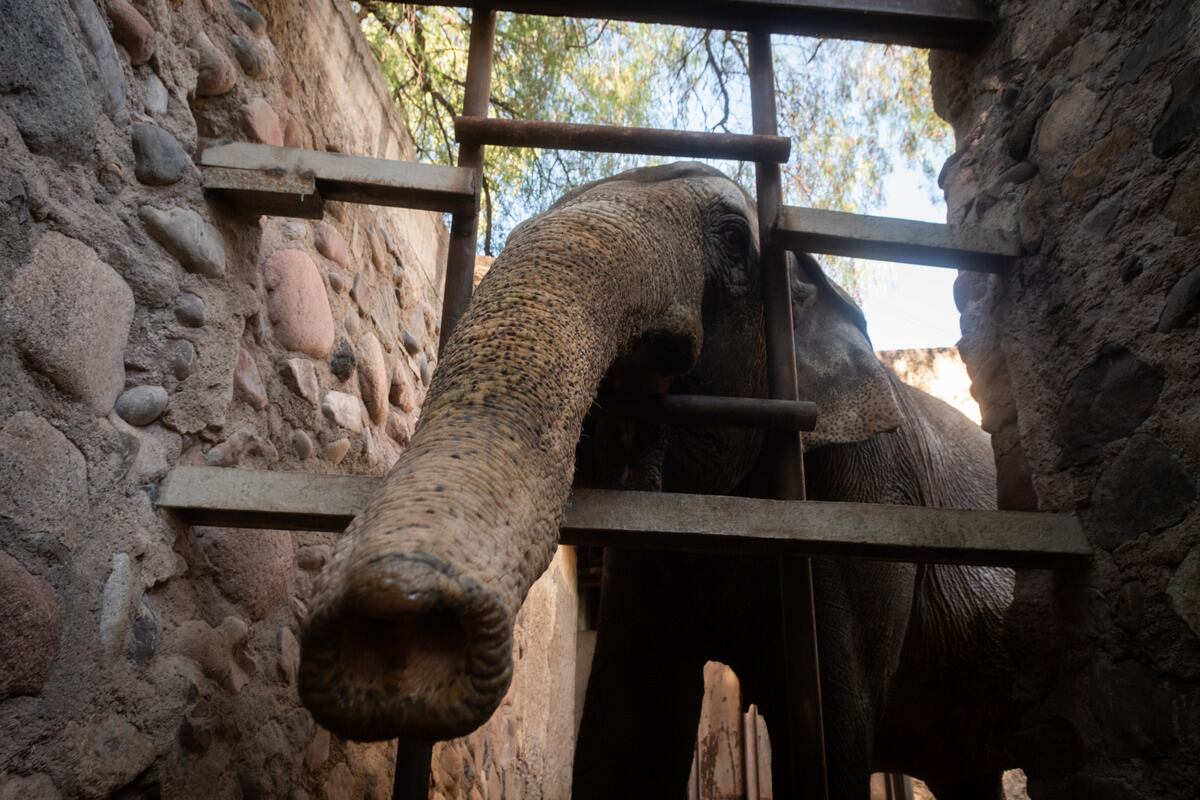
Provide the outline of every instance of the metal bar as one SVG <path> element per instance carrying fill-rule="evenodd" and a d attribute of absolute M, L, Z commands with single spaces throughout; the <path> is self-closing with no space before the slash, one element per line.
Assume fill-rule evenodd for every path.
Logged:
<path fill-rule="evenodd" d="M 210 146 L 200 154 L 201 169 L 214 168 L 264 173 L 263 181 L 310 178 L 315 181 L 317 192 L 326 200 L 452 212 L 470 208 L 475 196 L 473 170 L 429 164 L 241 142 Z"/>
<path fill-rule="evenodd" d="M 1014 231 L 939 224 L 808 208 L 784 206 L 777 231 L 778 242 L 791 249 L 835 255 L 989 272 L 1004 272 L 1020 254 L 1019 238 Z"/>
<path fill-rule="evenodd" d="M 826 800 L 828 793 L 817 632 L 810 559 L 781 558 L 779 564 L 782 637 L 784 648 L 789 753 L 782 754 L 790 764 L 791 792 L 798 797 Z M 756 163 L 756 173 L 769 391 L 772 398 L 785 401 L 798 399 L 797 377 L 787 253 L 773 236 L 782 206 L 782 178 L 779 164 Z M 777 135 L 777 120 L 771 34 L 762 30 L 748 33 L 749 69 L 753 131 L 761 135 Z M 802 441 L 798 432 L 775 437 L 772 442 L 775 463 L 775 496 L 782 499 L 805 500 L 805 488 Z"/>
<path fill-rule="evenodd" d="M 201 170 L 205 193 L 222 198 L 240 213 L 252 216 L 267 215 L 314 219 L 322 219 L 324 208 L 323 201 L 318 192 L 315 179 L 312 174 L 283 173 L 209 166 L 202 166 Z"/>
<path fill-rule="evenodd" d="M 899 773 L 887 773 L 885 777 L 886 779 L 887 792 L 889 800 L 913 800 L 913 793 L 911 781 L 906 775 Z"/>
<path fill-rule="evenodd" d="M 982 0 L 706 0 L 700 3 L 695 0 L 595 0 L 587 3 L 568 0 L 493 0 L 487 5 L 498 10 L 546 15 L 635 21 L 727 30 L 763 30 L 776 33 L 880 42 L 918 47 L 970 51 L 982 45 L 995 31 L 995 15 Z M 418 0 L 418 4 L 436 5 L 446 0 Z"/>
<path fill-rule="evenodd" d="M 1092 552 L 1074 515 L 1037 512 L 971 510 L 812 501 L 800 502 L 738 497 L 576 489 L 569 498 L 561 531 L 562 543 L 721 553 L 735 552 L 1049 568 L 1085 565 Z M 230 527 L 341 532 L 382 484 L 382 477 L 246 470 L 206 467 L 175 467 L 160 486 L 156 505 L 190 523 Z"/>
<path fill-rule="evenodd" d="M 422 800 L 429 795 L 433 743 L 423 742 L 411 742 L 400 740 L 397 744 L 396 763 L 393 784 L 392 799 L 414 798 L 414 800 Z"/>
<path fill-rule="evenodd" d="M 475 194 L 471 211 L 453 214 L 450 231 L 443 301 L 439 353 L 443 350 L 471 298 L 478 233 L 478 212 L 483 183 L 484 149 L 482 145 L 464 145 L 459 146 L 458 167 L 473 169 Z M 475 8 L 472 17 L 464 95 L 463 116 L 486 117 L 488 112 L 496 16 L 494 11 L 486 8 Z"/>
<path fill-rule="evenodd" d="M 694 158 L 726 159 L 744 161 L 787 162 L 791 141 L 784 137 L 700 132 L 677 130 L 500 119 L 457 117 L 455 121 L 455 137 L 460 143 L 472 145 L 492 145 Z"/>
<path fill-rule="evenodd" d="M 789 401 L 768 399 L 693 395 L 645 395 L 603 391 L 596 397 L 596 407 L 599 412 L 682 426 L 703 425 L 718 427 L 761 428 L 779 431 L 809 431 L 814 430 L 818 415 L 817 404 L 807 401 Z"/>

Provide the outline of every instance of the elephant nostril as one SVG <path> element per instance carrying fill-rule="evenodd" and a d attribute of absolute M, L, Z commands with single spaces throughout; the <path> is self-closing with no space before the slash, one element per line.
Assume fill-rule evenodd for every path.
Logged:
<path fill-rule="evenodd" d="M 381 689 L 405 695 L 427 695 L 449 676 L 461 675 L 464 671 L 468 647 L 467 637 L 460 620 L 449 608 L 426 608 L 423 603 L 385 618 L 361 614 L 347 614 L 343 619 L 337 645 L 342 654 L 347 679 L 358 685 L 377 683 Z"/>
<path fill-rule="evenodd" d="M 344 582 L 349 588 L 334 603 L 316 605 L 301 635 L 300 695 L 319 723 L 345 739 L 379 740 L 404 736 L 441 739 L 464 735 L 481 723 L 499 702 L 511 676 L 511 617 L 495 595 L 460 575 L 444 561 L 419 552 L 384 555 L 358 564 Z"/>

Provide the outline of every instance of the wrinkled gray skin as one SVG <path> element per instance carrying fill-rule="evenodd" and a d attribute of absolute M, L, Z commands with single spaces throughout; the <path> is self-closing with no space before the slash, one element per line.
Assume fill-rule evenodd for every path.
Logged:
<path fill-rule="evenodd" d="M 446 347 L 410 448 L 340 543 L 317 583 L 302 634 L 301 696 L 321 724 L 347 739 L 450 738 L 485 723 L 511 681 L 512 621 L 530 585 L 548 564 L 575 467 L 578 484 L 672 491 L 761 494 L 763 438 L 758 432 L 660 427 L 587 416 L 598 388 L 764 397 L 765 375 L 755 211 L 742 191 L 710 167 L 680 164 L 634 171 L 578 189 L 514 232 Z M 996 797 L 1011 724 L 1009 666 L 1001 638 L 1002 614 L 1011 600 L 1012 575 L 1006 570 L 818 560 L 814 568 L 832 797 L 866 798 L 871 769 L 902 771 L 929 780 L 941 800 Z M 777 561 L 611 549 L 606 557 L 600 631 L 576 759 L 575 797 L 684 797 L 702 693 L 703 662 L 723 660 L 740 674 L 746 702 L 759 703 L 773 736 L 775 797 L 789 797 L 783 713 Z M 810 498 L 980 508 L 994 506 L 990 446 L 978 428 L 943 403 L 901 384 L 874 359 L 859 312 L 806 256 L 792 261 L 795 324 L 801 396 L 818 402 L 823 413 L 806 458 Z"/>

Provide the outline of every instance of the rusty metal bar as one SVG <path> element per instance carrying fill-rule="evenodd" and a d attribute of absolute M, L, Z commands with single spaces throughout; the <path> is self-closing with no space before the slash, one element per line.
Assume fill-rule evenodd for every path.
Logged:
<path fill-rule="evenodd" d="M 452 218 L 448 248 L 439 354 L 443 349 L 469 302 L 472 293 L 478 231 L 479 198 L 482 190 L 484 149 L 482 145 L 459 145 L 458 166 L 473 169 L 475 173 L 475 202 L 470 212 L 455 213 Z M 486 117 L 488 112 L 496 15 L 491 9 L 476 8 L 472 17 L 464 95 L 464 116 Z"/>
<path fill-rule="evenodd" d="M 392 796 L 394 800 L 424 800 L 429 796 L 431 767 L 432 743 L 420 742 L 410 742 L 401 740 L 397 742 L 396 765 L 394 775 Z"/>
<path fill-rule="evenodd" d="M 995 15 L 984 0 L 702 0 L 587 0 L 490 0 L 489 7 L 519 13 L 636 21 L 725 30 L 763 30 L 776 33 L 880 42 L 926 48 L 939 48 L 968 51 L 980 46 L 995 30 Z M 419 4 L 438 5 L 446 0 L 419 0 Z"/>
<path fill-rule="evenodd" d="M 793 432 L 814 430 L 819 410 L 814 403 L 807 401 L 692 395 L 648 395 L 614 392 L 601 392 L 595 401 L 599 412 L 676 425 L 705 425 L 718 427 L 757 428 Z"/>
<path fill-rule="evenodd" d="M 787 162 L 791 144 L 786 137 L 701 132 L 677 130 L 517 120 L 455 117 L 455 137 L 459 143 L 469 145 L 492 145 L 694 158 L 726 159 L 744 161 Z"/>
<path fill-rule="evenodd" d="M 1085 565 L 1093 552 L 1075 515 L 1040 512 L 970 510 L 815 501 L 793 502 L 757 498 L 588 489 L 575 489 L 567 503 L 560 533 L 563 544 L 664 549 L 684 552 L 782 554 L 898 561 L 1048 568 L 1076 568 Z M 172 469 L 159 488 L 155 506 L 189 524 L 255 529 L 342 532 L 384 482 L 383 477 L 179 466 Z"/>
<path fill-rule="evenodd" d="M 784 644 L 787 707 L 788 751 L 781 755 L 789 765 L 792 796 L 824 800 L 828 795 L 819 662 L 811 559 L 783 557 L 779 563 L 782 637 Z M 797 400 L 798 392 L 787 254 L 776 240 L 775 233 L 782 207 L 782 178 L 779 164 L 756 163 L 756 174 L 769 386 L 772 399 Z M 774 135 L 778 133 L 771 35 L 768 31 L 753 31 L 748 34 L 749 68 L 753 130 L 758 135 Z M 776 436 L 773 441 L 776 472 L 775 496 L 781 499 L 805 500 L 803 449 L 799 433 Z"/>

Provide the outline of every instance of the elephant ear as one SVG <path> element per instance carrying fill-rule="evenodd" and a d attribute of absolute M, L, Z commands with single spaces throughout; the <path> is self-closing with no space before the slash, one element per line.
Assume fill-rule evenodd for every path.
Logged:
<path fill-rule="evenodd" d="M 815 259 L 806 254 L 795 254 L 789 261 L 793 298 L 793 320 L 800 399 L 816 401 L 819 411 L 816 429 L 804 436 L 805 444 L 810 447 L 863 441 L 878 433 L 897 429 L 904 419 L 891 375 L 875 355 L 867 331 L 866 320 L 858 306 L 846 292 L 826 276 Z"/>

